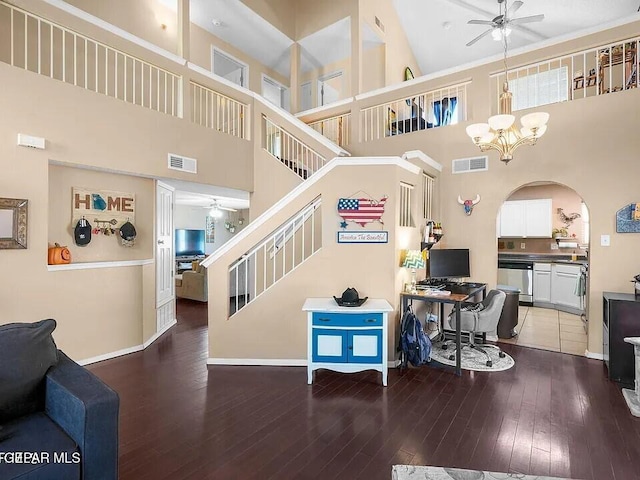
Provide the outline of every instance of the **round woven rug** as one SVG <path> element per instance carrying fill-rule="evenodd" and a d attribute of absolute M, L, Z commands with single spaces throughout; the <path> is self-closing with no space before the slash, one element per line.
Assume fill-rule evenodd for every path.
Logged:
<path fill-rule="evenodd" d="M 483 371 L 494 372 L 507 370 L 515 365 L 514 359 L 504 351 L 505 356 L 500 358 L 497 350 L 493 348 L 487 348 L 486 350 L 492 361 L 492 367 L 486 365 L 487 358 L 483 353 L 475 349 L 468 348 L 464 348 L 462 352 L 461 365 L 462 369 L 474 371 Z M 438 362 L 446 365 L 455 366 L 455 360 L 449 360 L 449 357 L 455 348 L 455 343 L 450 343 L 447 350 L 442 349 L 443 342 L 439 342 L 432 345 L 431 358 Z"/>

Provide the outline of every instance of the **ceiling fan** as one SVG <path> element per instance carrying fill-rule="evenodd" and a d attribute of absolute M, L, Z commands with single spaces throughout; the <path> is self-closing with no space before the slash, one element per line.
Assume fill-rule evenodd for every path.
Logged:
<path fill-rule="evenodd" d="M 237 209 L 221 206 L 215 198 L 209 206 L 202 207 L 210 210 L 210 215 L 216 218 L 221 218 L 223 215 L 223 211 L 237 212 Z"/>
<path fill-rule="evenodd" d="M 512 18 L 513 14 L 522 7 L 524 2 L 519 0 L 514 1 L 507 10 L 506 0 L 498 0 L 500 8 L 500 14 L 491 20 L 470 20 L 467 24 L 484 25 L 489 26 L 490 28 L 466 44 L 466 46 L 471 46 L 484 37 L 491 33 L 494 40 L 498 41 L 507 36 L 511 33 L 511 26 L 517 26 L 523 24 L 542 21 L 544 18 L 544 14 L 540 14 L 536 15 L 518 18 Z"/>

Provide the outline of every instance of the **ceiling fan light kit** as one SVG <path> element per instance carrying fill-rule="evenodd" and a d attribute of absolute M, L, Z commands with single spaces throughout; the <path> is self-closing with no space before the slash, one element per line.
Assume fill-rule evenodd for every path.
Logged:
<path fill-rule="evenodd" d="M 518 129 L 515 125 L 515 117 L 512 113 L 512 94 L 509 90 L 508 79 L 507 54 L 508 47 L 507 42 L 507 31 L 510 18 L 506 15 L 511 14 L 521 7 L 523 2 L 519 1 L 514 2 L 511 9 L 507 9 L 506 0 L 498 0 L 502 12 L 503 2 L 505 13 L 497 17 L 491 22 L 493 30 L 489 30 L 467 44 L 472 44 L 486 34 L 497 30 L 504 44 L 504 74 L 505 80 L 499 102 L 499 114 L 490 117 L 487 123 L 470 124 L 465 131 L 481 151 L 496 150 L 500 155 L 500 160 L 506 164 L 513 159 L 513 153 L 520 145 L 535 145 L 537 141 L 546 131 L 549 114 L 545 112 L 535 112 L 524 115 L 520 120 L 522 128 Z M 535 18 L 537 22 L 544 17 L 542 14 L 537 16 L 518 19 L 521 24 L 525 19 Z M 476 24 L 483 21 L 476 20 L 468 22 Z"/>

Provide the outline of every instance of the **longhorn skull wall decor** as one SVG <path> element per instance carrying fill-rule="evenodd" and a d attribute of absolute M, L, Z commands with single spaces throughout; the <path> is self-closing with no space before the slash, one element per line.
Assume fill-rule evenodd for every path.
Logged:
<path fill-rule="evenodd" d="M 461 196 L 459 194 L 458 199 L 458 203 L 464 206 L 464 211 L 467 216 L 471 215 L 474 206 L 479 202 L 481 198 L 479 194 L 477 194 L 475 199 L 473 200 L 462 200 Z"/>

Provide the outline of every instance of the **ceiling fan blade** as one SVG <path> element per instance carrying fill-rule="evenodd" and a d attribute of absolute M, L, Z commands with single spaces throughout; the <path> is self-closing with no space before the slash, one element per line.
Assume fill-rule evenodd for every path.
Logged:
<path fill-rule="evenodd" d="M 233 212 L 237 212 L 237 209 L 231 208 L 226 207 L 218 206 L 218 209 Z"/>
<path fill-rule="evenodd" d="M 490 28 L 466 44 L 466 46 L 471 46 L 481 39 L 486 36 L 492 32 L 493 28 Z"/>
<path fill-rule="evenodd" d="M 544 14 L 541 14 L 537 15 L 525 17 L 515 19 L 511 19 L 508 23 L 515 25 L 530 23 L 537 22 L 544 20 L 545 17 Z"/>
<path fill-rule="evenodd" d="M 493 26 L 494 24 L 494 22 L 490 20 L 471 20 L 466 23 L 471 24 L 484 25 Z"/>
<path fill-rule="evenodd" d="M 506 14 L 507 18 L 511 18 L 512 15 L 519 9 L 523 6 L 523 2 L 519 0 L 513 2 L 509 8 L 509 9 Z"/>

